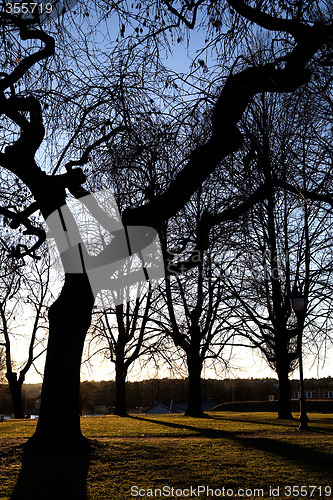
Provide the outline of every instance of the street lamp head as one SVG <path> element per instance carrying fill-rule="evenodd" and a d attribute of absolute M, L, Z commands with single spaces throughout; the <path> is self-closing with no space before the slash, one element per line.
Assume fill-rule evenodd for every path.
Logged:
<path fill-rule="evenodd" d="M 299 313 L 303 311 L 305 306 L 305 301 L 303 296 L 298 290 L 297 285 L 294 285 L 293 290 L 291 294 L 292 304 L 293 310 L 294 308 L 295 313 Z"/>

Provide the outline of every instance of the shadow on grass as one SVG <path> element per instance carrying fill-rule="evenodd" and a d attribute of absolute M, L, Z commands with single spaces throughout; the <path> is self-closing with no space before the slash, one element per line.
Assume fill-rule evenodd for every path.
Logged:
<path fill-rule="evenodd" d="M 10 500 L 68 500 L 84 500 L 88 498 L 87 494 L 86 483 L 91 455 L 89 446 L 83 451 L 40 449 L 33 449 L 25 445 L 22 460 L 22 467 L 16 484 Z"/>
<path fill-rule="evenodd" d="M 247 423 L 252 423 L 258 425 L 278 427 L 284 426 L 287 428 L 293 425 L 294 428 L 297 429 L 299 424 L 299 418 L 295 417 L 291 420 L 278 419 L 271 421 L 264 419 L 251 420 L 246 417 L 244 418 L 234 418 L 234 415 L 229 417 L 221 416 L 210 415 L 211 420 L 236 422 Z M 309 416 L 310 420 L 309 425 L 309 432 L 318 433 L 329 434 L 333 435 L 333 431 L 332 427 L 318 426 L 318 422 L 311 422 L 311 413 Z M 323 424 L 330 420 L 325 418 L 322 421 Z"/>
<path fill-rule="evenodd" d="M 210 419 L 221 421 L 225 421 L 247 423 L 252 423 L 262 425 L 267 425 L 276 427 L 280 427 L 282 425 L 288 426 L 296 422 L 297 420 L 296 418 L 292 419 L 279 419 L 276 416 L 276 420 L 268 420 L 264 419 L 250 420 L 247 416 L 243 418 L 238 417 L 238 419 L 234 413 L 232 416 L 224 416 L 210 415 Z"/>
<path fill-rule="evenodd" d="M 318 426 L 314 426 L 310 424 L 309 429 L 310 432 L 315 433 L 324 434 L 333 435 L 333 431 L 332 428 Z"/>
<path fill-rule="evenodd" d="M 281 439 L 276 439 L 269 437 L 256 437 L 252 436 L 256 431 L 243 432 L 239 431 L 234 432 L 215 429 L 203 428 L 199 426 L 178 423 L 147 419 L 142 417 L 132 416 L 131 418 L 169 427 L 177 429 L 185 429 L 193 432 L 199 437 L 203 437 L 213 439 L 227 439 L 247 448 L 254 449 L 276 455 L 282 458 L 291 460 L 298 466 L 305 465 L 316 471 L 326 472 L 330 474 L 333 468 L 333 454 L 310 447 L 303 446 L 292 442 L 290 443 Z M 314 432 L 319 432 L 323 429 L 317 428 Z M 306 436 L 303 432 L 299 435 Z"/>

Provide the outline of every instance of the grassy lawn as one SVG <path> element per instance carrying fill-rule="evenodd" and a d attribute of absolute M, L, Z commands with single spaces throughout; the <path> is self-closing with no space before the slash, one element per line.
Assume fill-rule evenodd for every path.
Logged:
<path fill-rule="evenodd" d="M 327 486 L 333 487 L 333 415 L 311 414 L 311 432 L 298 432 L 298 422 L 280 422 L 273 413 L 226 413 L 213 413 L 210 419 L 198 419 L 175 415 L 119 417 L 114 416 L 81 418 L 83 433 L 92 440 L 91 455 L 87 461 L 81 456 L 39 457 L 25 474 L 25 478 L 31 476 L 31 484 L 25 495 L 11 495 L 20 473 L 23 443 L 34 433 L 35 421 L 7 421 L 0 424 L 1 459 L 0 498 L 68 499 L 75 500 L 80 498 L 97 499 L 156 498 L 198 498 L 185 489 L 209 486 L 208 494 L 202 492 L 199 498 L 249 498 L 253 499 L 288 498 L 333 498 Z M 163 496 L 154 495 L 148 488 L 162 488 L 167 485 Z M 318 486 L 315 490 L 308 488 L 290 491 L 286 486 L 307 486 Z M 57 472 L 50 478 L 47 467 Z M 280 488 L 271 493 L 269 487 Z M 248 491 L 238 491 L 239 487 Z"/>

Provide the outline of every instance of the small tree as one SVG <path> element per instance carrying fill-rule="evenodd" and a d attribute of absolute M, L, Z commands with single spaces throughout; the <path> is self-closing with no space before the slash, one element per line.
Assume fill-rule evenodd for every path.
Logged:
<path fill-rule="evenodd" d="M 24 413 L 22 399 L 22 387 L 27 373 L 39 356 L 45 352 L 43 344 L 43 335 L 39 336 L 39 330 L 45 330 L 47 304 L 50 297 L 49 287 L 50 281 L 50 266 L 47 260 L 38 263 L 32 260 L 28 265 L 16 266 L 13 270 L 13 263 L 2 250 L 1 254 L 2 260 L 0 280 L 0 308 L 2 345 L 5 355 L 6 376 L 9 386 L 13 407 L 14 418 L 24 418 Z M 20 336 L 28 340 L 28 348 L 27 359 L 22 363 L 17 374 L 18 363 L 14 361 L 12 353 L 13 339 Z M 21 320 L 25 323 L 23 334 L 19 332 Z M 28 317 L 30 312 L 32 316 Z"/>
<path fill-rule="evenodd" d="M 126 380 L 128 372 L 135 361 L 142 357 L 149 357 L 156 341 L 157 333 L 149 324 L 150 321 L 152 301 L 156 300 L 151 297 L 153 292 L 149 291 L 144 295 L 134 301 L 130 301 L 125 304 L 117 305 L 114 310 L 111 309 L 96 313 L 93 318 L 92 337 L 89 342 L 90 359 L 95 353 L 101 353 L 115 365 L 116 398 L 115 409 L 115 414 L 121 416 L 127 416 L 126 389 Z"/>

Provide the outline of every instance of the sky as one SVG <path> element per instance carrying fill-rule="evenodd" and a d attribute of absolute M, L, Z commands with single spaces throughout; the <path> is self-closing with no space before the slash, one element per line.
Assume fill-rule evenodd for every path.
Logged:
<path fill-rule="evenodd" d="M 223 379 L 224 378 L 277 378 L 276 373 L 270 369 L 265 361 L 256 350 L 243 347 L 233 348 L 230 364 L 230 369 L 226 371 L 221 371 L 221 362 L 216 360 L 215 364 L 218 374 L 216 374 L 214 368 L 203 368 L 202 377 L 206 379 L 213 378 Z M 81 369 L 81 380 L 93 380 L 97 381 L 106 380 L 114 380 L 114 365 L 108 360 L 103 359 L 101 356 L 95 356 L 89 364 L 83 363 Z M 153 378 L 177 377 L 176 378 L 186 377 L 186 372 L 183 368 L 173 375 L 166 366 L 162 366 L 157 371 L 154 363 L 150 363 L 148 367 L 142 369 L 137 361 L 133 366 L 128 376 L 128 381 L 142 380 Z M 333 376 L 332 352 L 329 352 L 325 364 L 319 363 L 314 357 L 304 358 L 304 378 L 321 378 Z M 32 366 L 26 377 L 26 383 L 38 383 L 42 382 L 41 374 L 43 371 L 45 360 L 45 354 L 37 360 L 36 365 L 38 372 Z M 15 358 L 19 361 L 23 361 L 26 359 L 27 347 L 27 343 L 21 338 L 14 346 Z M 297 368 L 290 378 L 295 379 L 299 379 L 299 372 Z"/>
<path fill-rule="evenodd" d="M 255 351 L 244 348 L 235 348 L 233 352 L 232 365 L 232 369 L 224 374 L 226 378 L 244 378 L 251 377 L 255 378 L 276 377 L 275 373 L 269 368 L 264 360 Z M 185 72 L 190 63 L 197 55 L 203 44 L 203 34 L 195 32 L 192 36 L 188 49 L 184 41 L 174 48 L 172 56 L 168 56 L 164 61 L 165 65 L 177 72 Z M 114 379 L 114 369 L 112 364 L 108 361 L 96 359 L 92 366 L 89 367 L 84 363 L 81 372 L 82 380 L 107 380 Z M 304 363 L 304 374 L 306 378 L 315 377 L 324 377 L 332 374 L 333 366 L 328 360 L 333 356 L 329 353 L 327 362 L 323 366 L 317 363 L 315 359 L 306 359 Z M 165 368 L 161 368 L 157 373 L 153 364 L 146 369 L 141 374 L 137 363 L 130 373 L 128 379 L 133 380 L 155 377 L 163 378 L 170 375 L 169 371 Z M 38 372 L 32 367 L 28 373 L 26 379 L 26 383 L 38 383 L 42 381 L 40 373 L 42 373 L 45 360 L 45 355 L 39 358 L 36 364 Z M 20 336 L 16 342 L 13 350 L 16 362 L 20 364 L 25 358 L 27 350 L 27 343 Z M 210 368 L 205 368 L 203 372 L 203 378 L 212 378 L 216 377 L 214 370 Z M 200 54 L 200 58 L 204 59 L 210 55 Z M 298 378 L 297 369 L 292 378 Z M 224 377 L 220 373 L 219 378 Z"/>
<path fill-rule="evenodd" d="M 277 378 L 276 373 L 268 367 L 265 361 L 256 353 L 245 348 L 240 348 L 233 362 L 234 367 L 231 371 L 217 377 L 213 369 L 203 369 L 202 375 L 203 379 L 216 378 L 222 379 L 227 378 Z M 81 366 L 81 381 L 92 380 L 98 381 L 105 380 L 114 380 L 114 366 L 109 361 L 105 360 L 97 359 L 95 364 L 92 368 L 85 365 Z M 169 378 L 173 376 L 167 368 L 156 371 L 154 364 L 141 372 L 136 364 L 129 374 L 127 380 L 132 381 L 153 378 Z M 310 361 L 305 360 L 304 365 L 304 378 L 321 378 L 333 376 L 333 367 L 331 362 L 327 361 L 324 367 L 320 366 L 318 367 L 314 360 Z M 42 383 L 42 376 L 32 367 L 26 377 L 26 383 Z M 42 374 L 45 360 L 45 355 L 36 364 Z M 290 378 L 293 379 L 298 379 L 300 375 L 297 368 Z M 186 373 L 182 374 L 176 374 L 175 377 L 186 377 Z M 20 349 L 17 348 L 16 355 Z M 23 354 L 22 359 L 26 359 Z"/>

